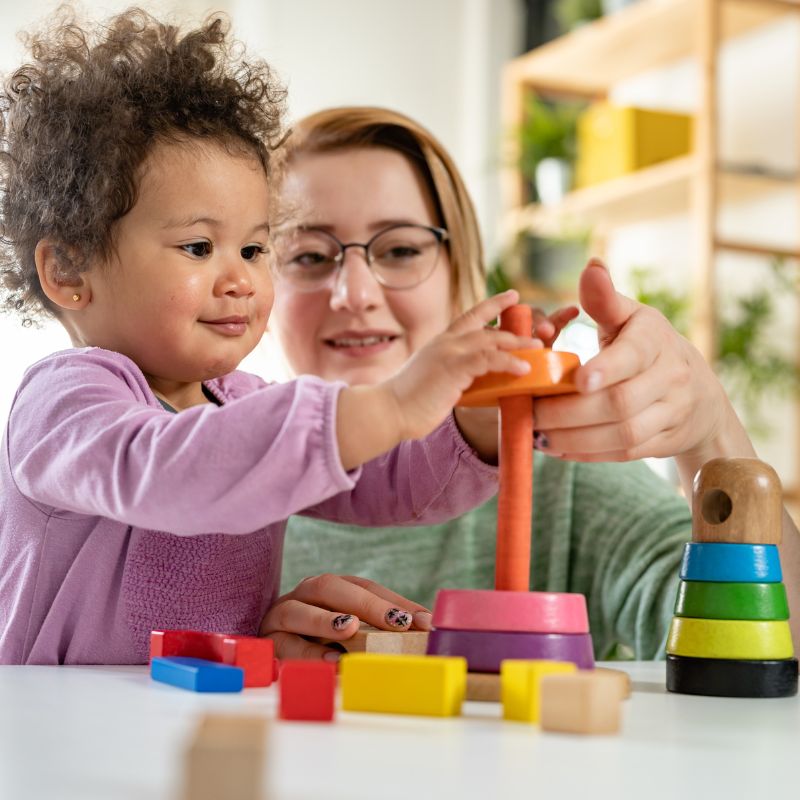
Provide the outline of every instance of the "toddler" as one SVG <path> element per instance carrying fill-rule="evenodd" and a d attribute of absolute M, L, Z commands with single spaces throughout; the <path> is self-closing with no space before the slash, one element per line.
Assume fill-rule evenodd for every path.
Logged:
<path fill-rule="evenodd" d="M 185 33 L 134 8 L 97 27 L 81 26 L 65 11 L 48 33 L 30 37 L 30 61 L 8 77 L 0 96 L 0 266 L 5 306 L 29 321 L 52 316 L 68 331 L 74 348 L 48 356 L 28 369 L 13 401 L 0 457 L 0 663 L 145 663 L 151 628 L 193 628 L 254 635 L 277 593 L 285 519 L 295 512 L 360 525 L 428 524 L 454 516 L 486 500 L 495 490 L 496 422 L 483 415 L 453 417 L 452 406 L 475 377 L 488 371 L 526 372 L 528 366 L 508 352 L 534 343 L 485 326 L 517 298 L 513 292 L 484 301 L 462 316 L 388 381 L 356 388 L 308 377 L 275 386 L 235 369 L 264 334 L 273 296 L 269 262 L 269 176 L 272 152 L 281 138 L 283 91 L 265 62 L 245 59 L 219 17 Z"/>

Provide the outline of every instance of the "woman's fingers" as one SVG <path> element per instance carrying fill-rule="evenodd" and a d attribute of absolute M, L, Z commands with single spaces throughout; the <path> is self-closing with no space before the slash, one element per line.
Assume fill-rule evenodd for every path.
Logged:
<path fill-rule="evenodd" d="M 328 661 L 338 661 L 340 656 L 338 651 L 315 642 L 311 642 L 295 634 L 284 632 L 273 632 L 266 637 L 273 640 L 274 644 L 276 657 L 280 659 L 322 659 Z"/>

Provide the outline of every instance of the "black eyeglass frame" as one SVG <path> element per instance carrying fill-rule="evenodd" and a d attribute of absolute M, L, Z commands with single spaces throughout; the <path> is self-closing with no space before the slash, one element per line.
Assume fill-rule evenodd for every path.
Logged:
<path fill-rule="evenodd" d="M 312 292 L 323 288 L 342 267 L 347 249 L 355 247 L 364 249 L 364 258 L 376 281 L 386 288 L 401 291 L 414 288 L 425 282 L 434 272 L 438 259 L 442 244 L 449 241 L 449 233 L 445 228 L 414 223 L 400 223 L 386 227 L 376 233 L 365 243 L 352 242 L 344 243 L 333 234 L 322 229 L 311 227 L 302 227 L 297 230 L 316 233 L 327 237 L 335 242 L 339 248 L 339 252 L 333 259 L 337 267 L 324 282 L 317 286 L 298 290 Z M 437 253 L 430 270 L 427 274 L 415 283 L 405 286 L 393 286 L 387 283 L 378 272 L 373 269 L 373 257 L 370 250 L 371 245 L 379 238 L 388 232 L 402 228 L 413 228 L 428 231 L 434 235 L 437 241 Z M 280 276 L 280 268 L 277 272 Z"/>

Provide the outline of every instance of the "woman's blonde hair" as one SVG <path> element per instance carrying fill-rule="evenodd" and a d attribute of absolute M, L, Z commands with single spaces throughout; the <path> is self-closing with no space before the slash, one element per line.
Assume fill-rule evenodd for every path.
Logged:
<path fill-rule="evenodd" d="M 455 164 L 440 142 L 422 126 L 404 115 L 383 107 L 333 107 L 305 117 L 293 129 L 286 141 L 283 155 L 284 167 L 291 163 L 292 158 L 305 153 L 321 153 L 363 147 L 385 147 L 402 153 L 420 170 L 429 189 L 436 213 L 441 218 L 436 222 L 447 229 L 449 236 L 447 244 L 451 265 L 451 290 L 454 307 L 460 311 L 466 310 L 486 295 L 485 271 L 480 234 L 474 207 Z"/>

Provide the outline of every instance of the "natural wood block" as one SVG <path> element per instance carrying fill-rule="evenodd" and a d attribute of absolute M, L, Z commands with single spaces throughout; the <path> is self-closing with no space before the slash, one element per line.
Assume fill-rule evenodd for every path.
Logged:
<path fill-rule="evenodd" d="M 263 717 L 220 714 L 206 714 L 200 721 L 189 744 L 185 757 L 183 800 L 265 800 L 262 792 L 267 720 Z"/>
<path fill-rule="evenodd" d="M 428 631 L 406 631 L 402 632 L 381 630 L 367 625 L 362 625 L 358 631 L 348 639 L 335 641 L 350 653 L 366 652 L 371 653 L 421 655 L 426 655 L 428 636 Z M 325 639 L 322 644 L 330 644 L 335 640 Z"/>
<path fill-rule="evenodd" d="M 593 671 L 579 671 L 573 674 L 554 674 L 542 676 L 540 683 L 540 723 L 542 730 L 560 732 L 586 734 L 605 734 L 616 733 L 620 730 L 622 702 L 619 691 L 619 682 L 616 677 Z"/>
<path fill-rule="evenodd" d="M 470 701 L 485 702 L 501 702 L 501 679 L 499 674 L 493 673 L 488 673 L 468 672 L 467 676 L 466 693 L 466 700 Z"/>
<path fill-rule="evenodd" d="M 699 658 L 712 658 L 746 660 L 776 660 L 793 658 L 794 652 L 788 621 L 770 621 L 712 620 L 681 617 L 673 617 L 668 636 L 666 650 L 667 654 Z"/>
<path fill-rule="evenodd" d="M 593 670 L 588 671 L 610 677 L 617 681 L 621 698 L 626 699 L 630 698 L 632 691 L 632 686 L 630 676 L 624 671 L 610 668 L 600 667 L 595 667 Z"/>
<path fill-rule="evenodd" d="M 697 542 L 720 542 L 766 544 L 780 544 L 782 528 L 782 493 L 780 479 L 772 467 L 758 459 L 746 458 L 717 458 L 708 462 L 699 470 L 694 479 L 692 512 L 693 520 L 693 540 Z"/>
<path fill-rule="evenodd" d="M 465 659 L 457 657 L 421 656 L 367 653 L 349 653 L 342 656 L 340 663 L 340 683 L 343 711 L 364 711 L 393 714 L 409 714 L 439 716 L 459 716 L 466 691 L 467 664 Z"/>
<path fill-rule="evenodd" d="M 501 692 L 503 707 L 503 715 L 506 720 L 534 723 L 538 722 L 540 715 L 540 688 L 542 679 L 545 675 L 574 673 L 576 669 L 575 663 L 543 660 L 504 660 L 501 664 Z"/>

